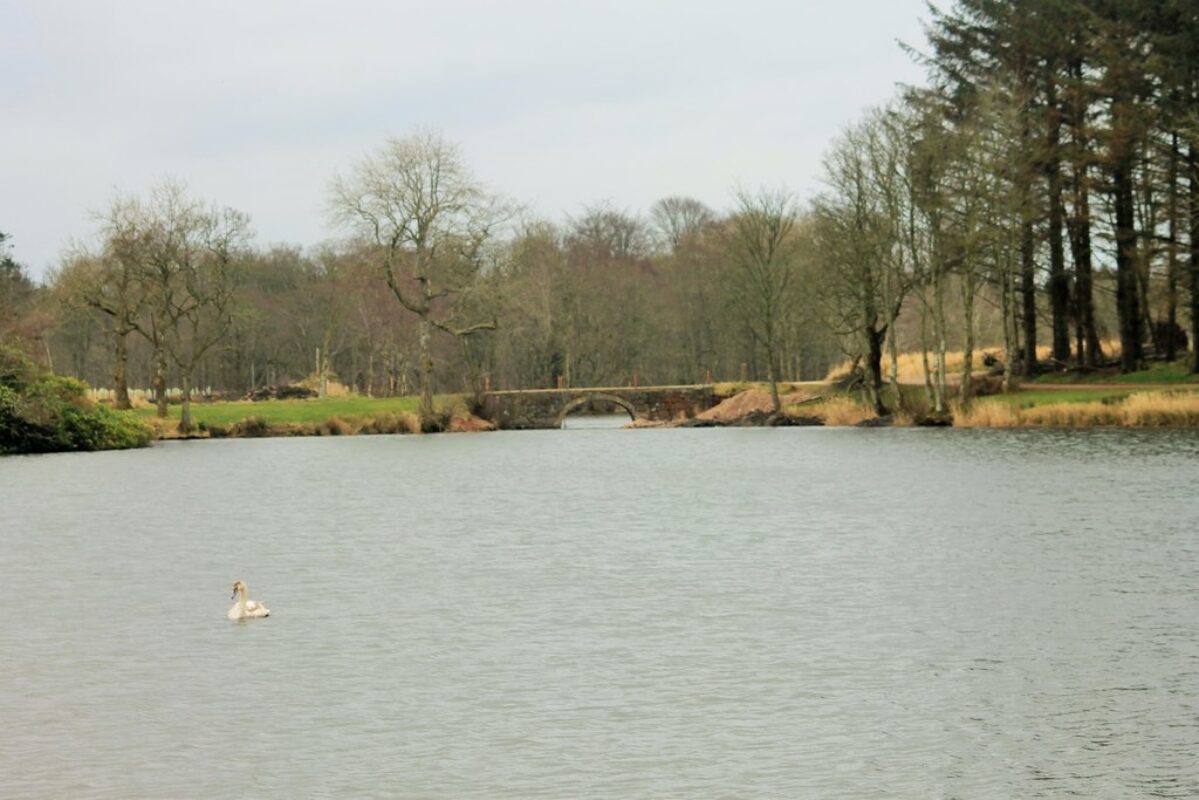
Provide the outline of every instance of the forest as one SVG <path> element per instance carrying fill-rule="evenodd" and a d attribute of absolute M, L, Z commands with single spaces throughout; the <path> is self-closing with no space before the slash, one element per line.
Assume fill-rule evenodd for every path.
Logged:
<path fill-rule="evenodd" d="M 331 178 L 325 202 L 333 238 L 316 247 L 258 245 L 245 212 L 193 194 L 183 182 L 166 177 L 140 193 L 114 196 L 90 232 L 64 231 L 64 257 L 42 283 L 33 280 L 7 247 L 21 231 L 0 233 L 0 337 L 47 368 L 109 391 L 118 409 L 145 395 L 165 409 L 169 397 L 231 397 L 308 378 L 323 387 L 334 381 L 366 396 L 420 395 L 424 416 L 435 392 L 477 392 L 489 388 L 703 383 L 718 380 L 812 380 L 852 368 L 865 398 L 881 416 L 900 400 L 899 356 L 918 353 L 930 409 L 943 414 L 954 397 L 969 398 L 978 374 L 994 367 L 1004 387 L 1045 370 L 1143 369 L 1151 360 L 1181 360 L 1199 368 L 1199 93 L 1199 7 L 1184 0 L 959 0 L 946 8 L 929 7 L 925 42 L 902 43 L 927 76 L 849 124 L 825 152 L 820 186 L 802 201 L 781 174 L 776 188 L 731 188 L 726 209 L 714 209 L 691 197 L 667 196 L 641 212 L 598 201 L 556 220 L 542 219 L 474 176 L 466 152 L 436 131 L 420 130 L 387 140 Z M 949 351 L 961 351 L 961 368 L 947 368 Z"/>

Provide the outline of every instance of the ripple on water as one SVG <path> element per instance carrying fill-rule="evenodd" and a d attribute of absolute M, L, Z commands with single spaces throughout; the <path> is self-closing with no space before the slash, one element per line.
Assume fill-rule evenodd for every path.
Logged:
<path fill-rule="evenodd" d="M 1192 433 L 785 430 L 575 430 L 546 433 L 180 443 L 140 452 L 0 460 L 0 557 L 7 585 L 0 628 L 0 795 L 7 797 L 403 796 L 444 798 L 685 796 L 1006 797 L 1199 795 L 1199 583 L 1191 473 L 1199 441 Z M 236 577 L 272 608 L 271 619 L 235 626 L 222 618 Z"/>

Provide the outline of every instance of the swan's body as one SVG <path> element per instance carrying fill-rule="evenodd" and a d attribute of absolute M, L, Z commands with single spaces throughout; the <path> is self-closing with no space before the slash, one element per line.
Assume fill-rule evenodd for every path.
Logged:
<path fill-rule="evenodd" d="M 244 582 L 238 580 L 233 587 L 233 597 L 237 598 L 237 601 L 227 614 L 228 619 L 236 621 L 245 619 L 267 617 L 271 613 L 261 602 L 247 600 L 248 588 Z"/>

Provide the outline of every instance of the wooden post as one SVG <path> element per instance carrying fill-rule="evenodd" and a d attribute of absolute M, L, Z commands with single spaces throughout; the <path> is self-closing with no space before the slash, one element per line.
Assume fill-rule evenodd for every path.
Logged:
<path fill-rule="evenodd" d="M 484 376 L 484 392 L 491 392 L 491 377 L 489 374 Z"/>
<path fill-rule="evenodd" d="M 556 375 L 556 388 L 560 390 L 565 389 L 565 377 L 562 375 Z"/>

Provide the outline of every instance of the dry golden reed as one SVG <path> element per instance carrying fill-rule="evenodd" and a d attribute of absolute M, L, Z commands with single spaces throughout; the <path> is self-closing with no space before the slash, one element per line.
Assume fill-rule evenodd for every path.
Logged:
<path fill-rule="evenodd" d="M 901 383 L 923 383 L 925 375 L 922 354 L 918 352 L 905 352 L 898 356 L 898 378 Z M 964 350 L 946 351 L 946 374 L 951 375 L 961 373 L 964 363 Z M 994 353 L 1002 359 L 1004 350 L 1000 347 L 975 349 L 973 360 L 973 372 L 976 374 L 984 372 L 983 353 Z M 850 368 L 853 362 L 847 361 L 832 367 L 825 380 L 833 380 L 845 374 Z M 889 379 L 890 371 L 890 358 L 884 358 L 883 367 L 884 380 Z M 1038 359 L 1044 359 L 1050 355 L 1050 347 L 1038 347 Z M 929 353 L 929 368 L 933 368 L 933 354 Z"/>
<path fill-rule="evenodd" d="M 1072 428 L 1099 427 L 1199 427 L 1199 392 L 1182 391 L 1178 392 L 1139 392 L 1119 400 L 1108 402 L 1095 402 L 1052 403 L 1019 410 L 1008 403 L 995 400 L 976 401 L 967 407 L 957 407 L 954 411 L 954 425 L 958 427 L 1068 427 Z"/>
<path fill-rule="evenodd" d="M 420 432 L 419 420 L 416 415 L 408 412 L 395 413 L 383 412 L 364 419 L 356 420 L 358 424 L 355 433 L 370 434 L 407 434 Z"/>
<path fill-rule="evenodd" d="M 1020 425 L 1019 416 L 1017 410 L 1007 403 L 995 402 L 975 402 L 965 406 L 955 404 L 953 408 L 953 423 L 955 427 L 972 428 L 1001 428 L 1016 427 Z"/>
<path fill-rule="evenodd" d="M 1199 392 L 1146 392 L 1131 395 L 1123 402 L 1124 424 L 1135 427 L 1157 427 L 1161 426 L 1182 427 L 1199 426 Z"/>
<path fill-rule="evenodd" d="M 324 421 L 299 425 L 279 423 L 269 426 L 269 432 L 261 435 L 295 435 L 342 436 L 380 434 L 408 434 L 421 432 L 418 416 L 408 412 L 395 413 L 385 412 L 366 417 L 343 417 L 335 415 Z"/>
<path fill-rule="evenodd" d="M 852 397 L 842 395 L 829 397 L 816 404 L 803 407 L 803 413 L 811 413 L 823 420 L 824 424 L 830 426 L 852 426 L 869 419 L 874 419 L 875 415 L 872 409 L 858 400 Z"/>
<path fill-rule="evenodd" d="M 1055 403 L 1020 410 L 1019 416 L 1024 426 L 1063 427 L 1107 427 L 1121 424 L 1122 413 L 1119 405 L 1099 402 L 1082 402 L 1080 403 Z"/>
<path fill-rule="evenodd" d="M 922 352 L 902 352 L 898 358 L 898 378 L 901 383 L 922 383 L 925 377 Z M 1003 346 L 979 346 L 974 349 L 972 370 L 975 375 L 985 372 L 988 368 L 983 365 L 984 354 L 991 353 L 1002 359 L 1006 356 Z M 964 364 L 964 350 L 954 350 L 945 353 L 947 375 L 956 375 L 962 371 Z M 1120 354 L 1119 340 L 1106 340 L 1100 343 L 1104 354 L 1114 358 Z M 825 380 L 833 380 L 845 374 L 851 367 L 851 361 L 845 361 L 831 368 Z M 1037 360 L 1047 361 L 1051 355 L 1051 346 L 1044 345 L 1037 348 Z M 889 377 L 890 359 L 884 356 L 883 366 L 884 378 Z M 929 368 L 933 367 L 933 354 L 929 352 Z"/>
<path fill-rule="evenodd" d="M 336 436 L 353 435 L 357 433 L 361 430 L 360 420 L 354 419 L 347 420 L 335 415 L 318 425 L 318 431 L 321 435 Z"/>

